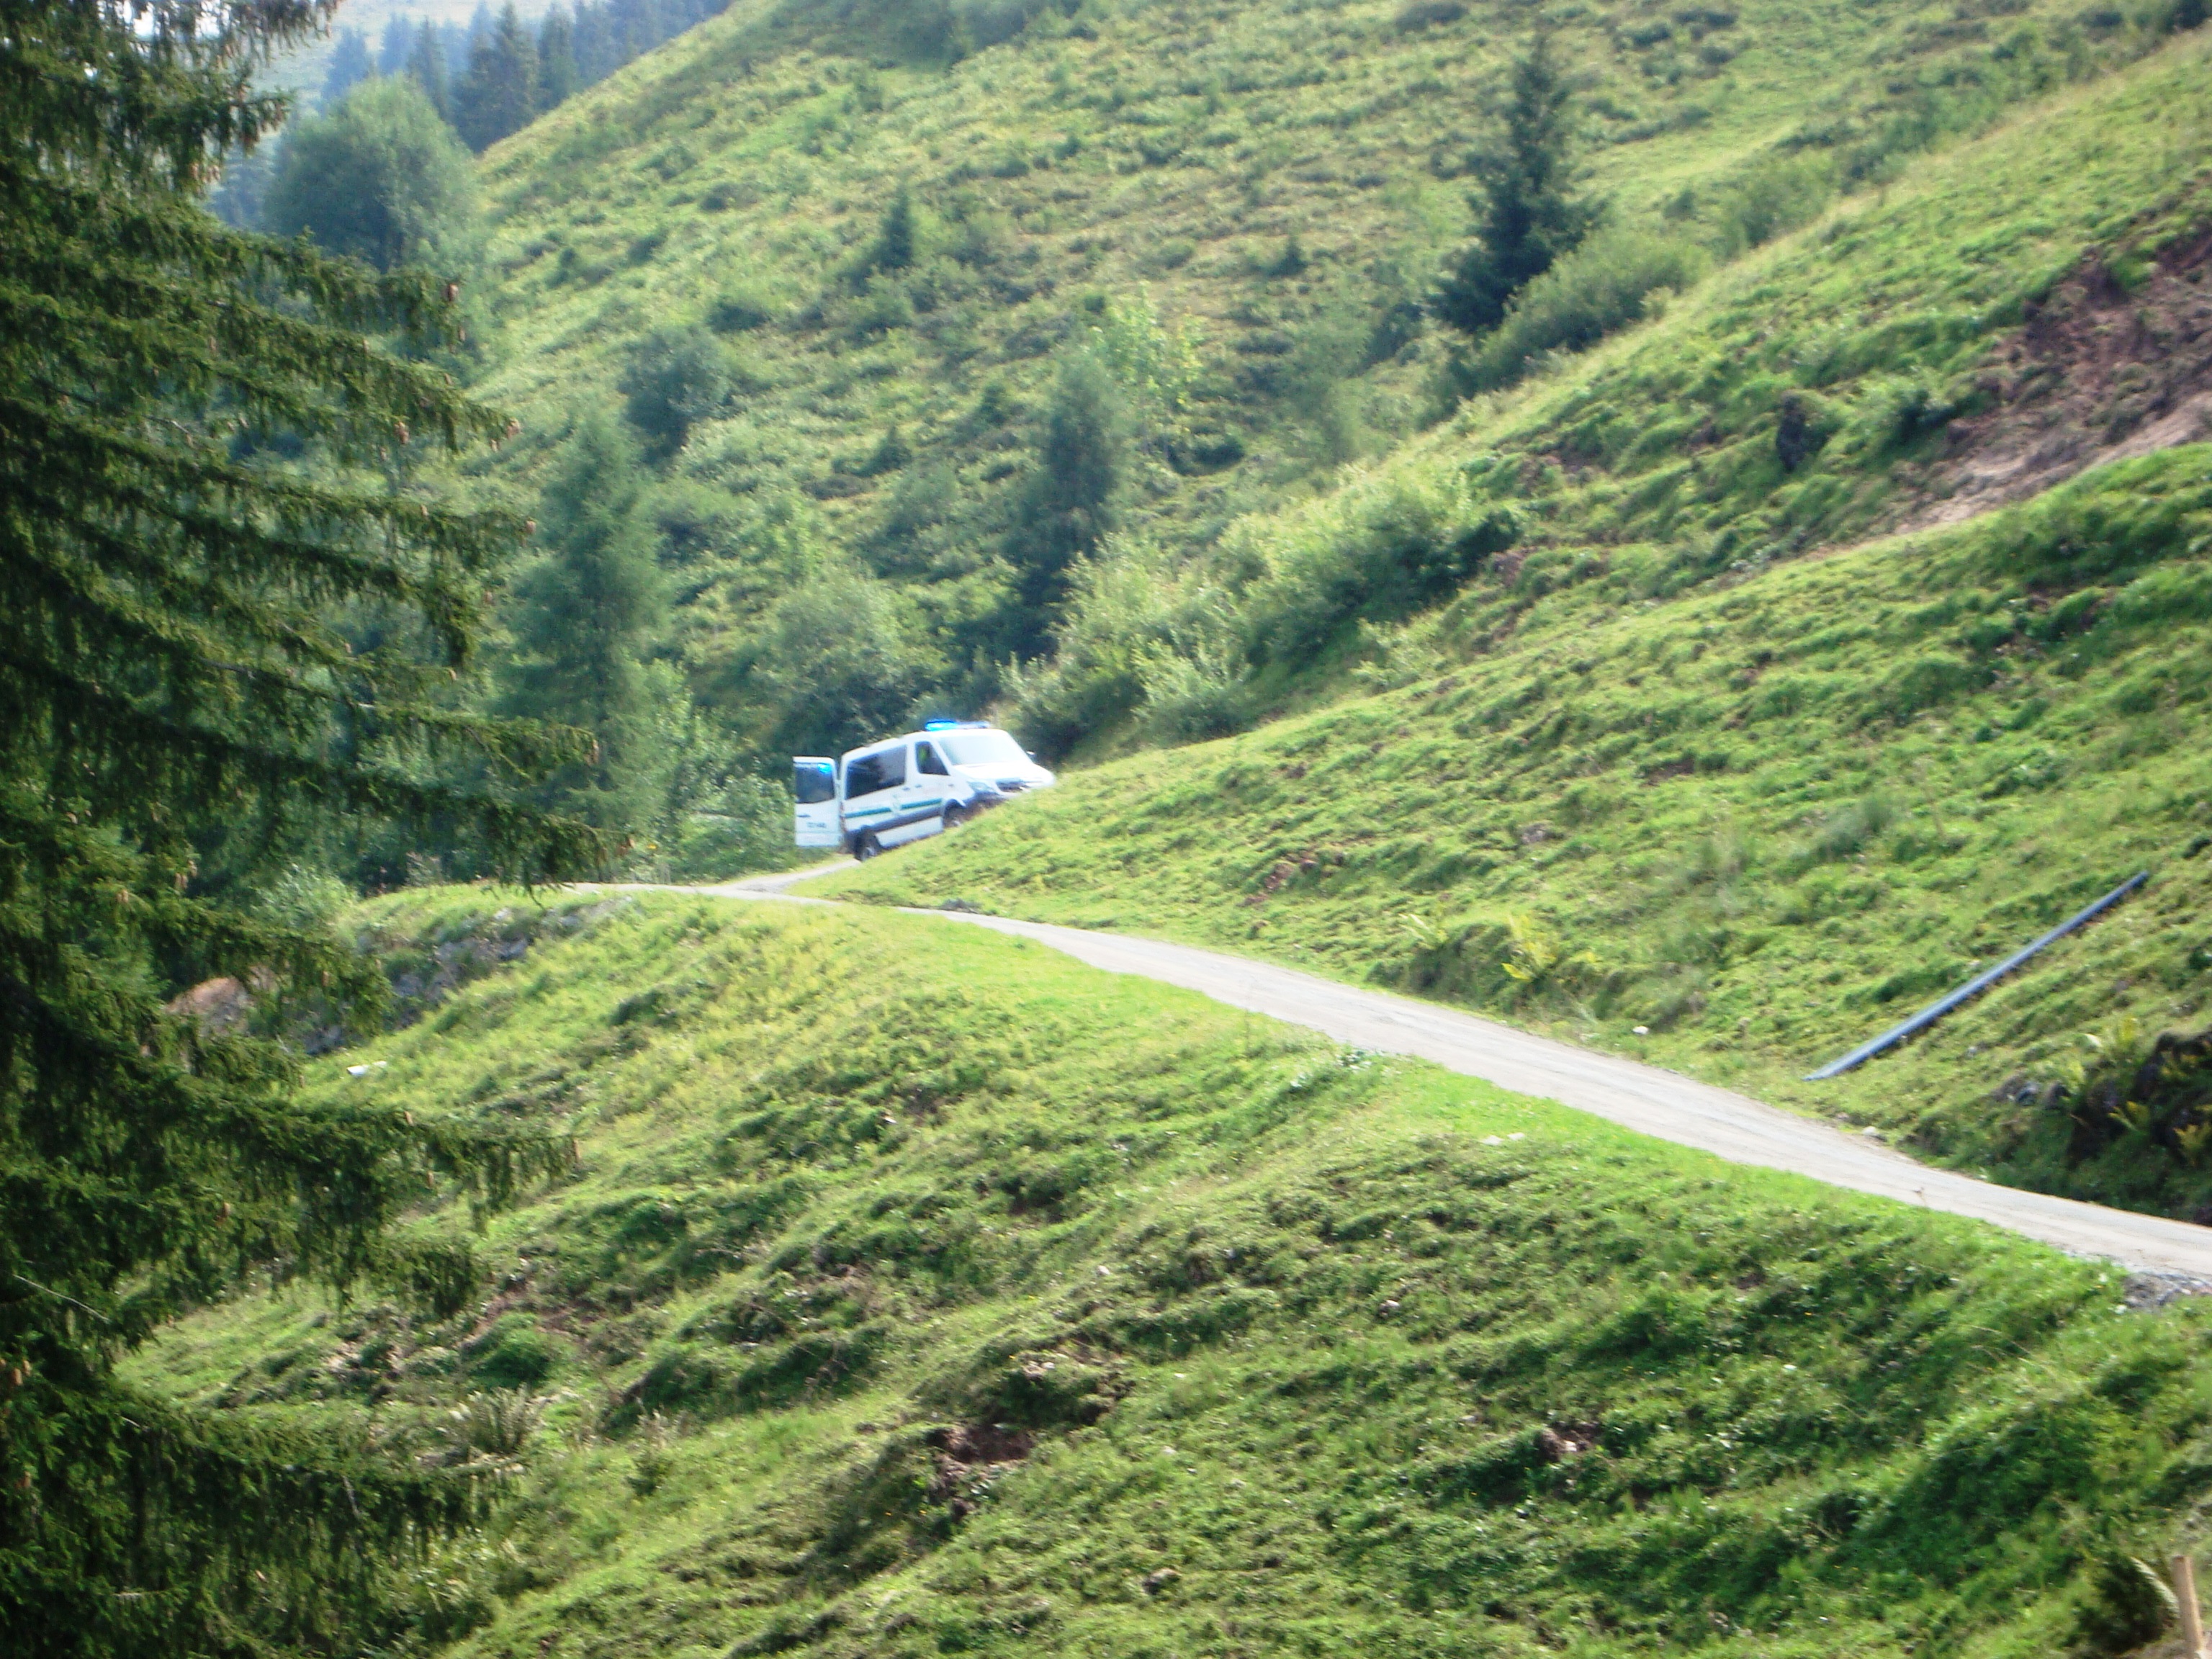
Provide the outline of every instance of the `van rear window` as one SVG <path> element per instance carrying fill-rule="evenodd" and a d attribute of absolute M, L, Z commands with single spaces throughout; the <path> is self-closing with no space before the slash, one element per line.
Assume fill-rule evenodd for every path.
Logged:
<path fill-rule="evenodd" d="M 794 779 L 794 793 L 796 802 L 800 805 L 819 804 L 834 799 L 836 796 L 834 764 L 827 761 L 811 761 L 796 763 Z"/>
<path fill-rule="evenodd" d="M 846 764 L 846 799 L 850 799 L 902 785 L 906 778 L 905 752 L 903 746 L 852 758 Z"/>

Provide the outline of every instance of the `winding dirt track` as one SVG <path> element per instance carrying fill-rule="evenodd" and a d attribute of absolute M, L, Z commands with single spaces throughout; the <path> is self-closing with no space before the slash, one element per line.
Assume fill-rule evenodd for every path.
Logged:
<path fill-rule="evenodd" d="M 1548 1039 L 1443 1006 L 1332 981 L 1276 965 L 1178 944 L 981 915 L 912 911 L 1036 940 L 1101 970 L 1146 976 L 1375 1051 L 1414 1056 L 1512 1091 L 1554 1100 L 1634 1130 L 1740 1164 L 1796 1172 L 1835 1186 L 1984 1221 L 2075 1255 L 2109 1259 L 2135 1271 L 2212 1282 L 2212 1229 L 2008 1188 L 1920 1164 L 1869 1138 L 1854 1135 L 1666 1070 Z M 717 886 L 653 889 L 738 899 L 823 903 L 781 890 L 824 870 L 821 867 Z"/>

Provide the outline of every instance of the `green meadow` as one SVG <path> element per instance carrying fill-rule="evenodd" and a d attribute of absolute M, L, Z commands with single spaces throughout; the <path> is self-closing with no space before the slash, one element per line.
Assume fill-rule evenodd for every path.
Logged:
<path fill-rule="evenodd" d="M 351 922 L 389 962 L 414 1024 L 313 1063 L 313 1096 L 500 1115 L 575 1137 L 574 1173 L 478 1227 L 459 1205 L 434 1200 L 414 1225 L 474 1241 L 485 1299 L 442 1324 L 370 1298 L 337 1304 L 297 1287 L 251 1294 L 184 1322 L 131 1363 L 137 1384 L 256 1414 L 355 1426 L 426 1462 L 499 1476 L 485 1530 L 394 1571 L 380 1651 L 556 1656 L 1057 1652 L 1091 1655 L 2118 1653 L 2155 1632 L 2164 1615 L 2134 1565 L 2190 1536 L 2212 1426 L 2197 1306 L 2131 1312 L 2118 1274 L 1990 1231 L 1655 1145 L 1553 1105 L 1326 1042 L 1167 988 L 1085 970 L 1036 945 L 920 918 L 656 896 L 535 904 L 520 895 L 437 889 L 380 901 Z"/>
<path fill-rule="evenodd" d="M 2198 446 L 2124 465 L 1976 524 L 1784 566 L 1652 609 L 1636 600 L 1632 568 L 1537 603 L 1518 631 L 1443 674 L 1213 744 L 1132 757 L 1067 776 L 1056 790 L 807 890 L 921 905 L 945 903 L 1210 943 L 1462 1003 L 1881 1131 L 1921 1154 L 2013 1183 L 2188 1216 L 2208 1197 L 2199 1029 L 2212 968 L 2212 777 L 2200 739 L 2212 666 L 2212 452 Z M 1907 1048 L 1832 1083 L 1801 1079 L 2142 870 L 2144 892 Z"/>
<path fill-rule="evenodd" d="M 2202 135 L 2193 47 L 2166 47 L 2166 78 L 2102 115 L 2063 114 L 2112 70 L 2160 55 L 2171 7 L 2081 12 L 2051 3 L 1666 8 L 1619 3 L 1559 9 L 1588 187 L 1612 227 L 1528 308 L 1523 347 L 1539 371 L 1566 346 L 1696 299 L 1711 327 L 1674 349 L 1489 395 L 1432 439 L 1420 434 L 1450 408 L 1451 337 L 1422 306 L 1441 258 L 1468 233 L 1469 155 L 1492 141 L 1508 59 L 1525 47 L 1531 21 L 1518 8 L 1437 0 L 1413 3 L 836 8 L 746 0 L 538 121 L 486 156 L 485 393 L 523 417 L 489 490 L 542 483 L 540 459 L 582 407 L 617 403 L 668 363 L 716 359 L 658 457 L 654 504 L 678 620 L 666 648 L 702 706 L 757 759 L 926 708 L 1009 697 L 1053 749 L 1205 734 L 1276 707 L 1286 672 L 1315 648 L 1341 659 L 1361 619 L 1390 623 L 1447 594 L 1468 572 L 1467 547 L 1727 537 L 1729 561 L 1858 532 L 1881 519 L 1913 443 L 1965 410 L 1964 337 L 2075 257 L 2085 225 L 2153 193 Z M 1073 357 L 1102 362 L 1113 386 L 1112 536 L 1043 659 L 1009 667 L 1042 625 L 1016 604 L 1029 557 L 1019 544 L 1063 370 Z M 2106 163 L 2008 179 L 1972 253 L 1926 271 L 1928 222 L 1881 213 L 1932 153 L 2056 99 L 2054 122 L 2101 120 Z M 1814 467 L 1784 480 L 1770 459 L 1784 392 L 1798 378 L 1819 388 Z M 1843 202 L 1819 241 L 1777 265 L 1756 252 Z M 1460 501 L 1458 474 L 1480 450 L 1498 463 Z M 1340 470 L 1393 457 L 1386 486 Z M 1821 339 L 1774 336 L 1778 317 Z"/>

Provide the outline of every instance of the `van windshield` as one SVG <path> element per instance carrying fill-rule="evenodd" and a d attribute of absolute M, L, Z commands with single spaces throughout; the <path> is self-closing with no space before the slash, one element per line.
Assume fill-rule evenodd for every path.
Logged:
<path fill-rule="evenodd" d="M 1004 731 L 991 730 L 940 733 L 937 737 L 945 754 L 954 764 L 964 767 L 987 768 L 1027 764 L 1027 757 L 1015 740 Z"/>

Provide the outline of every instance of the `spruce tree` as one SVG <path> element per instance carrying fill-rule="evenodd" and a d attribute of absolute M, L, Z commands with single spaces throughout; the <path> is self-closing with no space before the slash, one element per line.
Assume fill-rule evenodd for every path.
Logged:
<path fill-rule="evenodd" d="M 334 42 L 331 61 L 318 103 L 325 111 L 341 100 L 352 88 L 374 73 L 366 39 L 358 30 L 342 30 Z"/>
<path fill-rule="evenodd" d="M 644 501 L 645 477 L 632 441 L 619 422 L 597 411 L 583 420 L 565 446 L 542 508 L 547 556 L 525 571 L 515 585 L 514 657 L 505 670 L 504 712 L 580 730 L 591 738 L 591 752 L 561 769 L 540 790 L 544 803 L 613 831 L 635 836 L 648 830 L 658 814 L 667 758 L 654 752 L 656 712 L 644 656 L 666 623 L 665 598 Z"/>
<path fill-rule="evenodd" d="M 479 153 L 528 124 L 539 111 L 538 46 L 521 23 L 513 0 L 508 0 L 494 22 L 474 43 L 468 73 L 452 88 L 452 119 L 464 142 Z"/>
<path fill-rule="evenodd" d="M 1550 32 L 1540 29 L 1512 68 L 1511 89 L 1499 143 L 1472 159 L 1480 189 L 1469 200 L 1476 216 L 1475 236 L 1450 263 L 1431 302 L 1441 320 L 1468 334 L 1485 333 L 1498 325 L 1514 295 L 1581 241 L 1603 217 L 1603 204 L 1577 194 L 1571 88 Z"/>
<path fill-rule="evenodd" d="M 452 291 L 419 270 L 388 274 L 225 227 L 199 199 L 217 159 L 265 135 L 283 107 L 252 94 L 246 74 L 261 53 L 297 42 L 324 13 L 302 0 L 158 0 L 134 8 L 8 0 L 0 33 L 0 1629 L 8 1651 L 58 1658 L 251 1654 L 357 1646 L 388 1559 L 465 1521 L 478 1499 L 464 1477 L 387 1462 L 371 1445 L 145 1396 L 117 1380 L 116 1359 L 166 1319 L 264 1269 L 398 1284 L 449 1308 L 473 1289 L 466 1252 L 396 1243 L 385 1224 L 447 1182 L 495 1200 L 562 1154 L 544 1137 L 460 1118 L 414 1122 L 367 1099 L 337 1107 L 300 1099 L 290 1050 L 248 1035 L 213 1033 L 165 1006 L 179 988 L 223 973 L 368 994 L 378 976 L 337 944 L 215 902 L 195 886 L 194 840 L 221 831 L 275 842 L 337 822 L 464 823 L 499 869 L 537 880 L 596 865 L 605 840 L 516 804 L 511 784 L 472 793 L 425 785 L 471 754 L 503 770 L 557 760 L 530 731 L 453 712 L 447 687 L 469 664 L 487 580 L 519 538 L 508 518 L 463 512 L 399 482 L 404 455 L 497 438 L 506 424 L 431 368 L 380 348 L 365 331 L 432 345 L 447 331 Z M 327 620 L 337 605 L 374 601 L 413 617 L 420 649 L 351 653 Z"/>
<path fill-rule="evenodd" d="M 1007 547 L 1009 561 L 1017 571 L 1020 606 L 1010 641 L 1018 653 L 1032 656 L 1042 650 L 1067 595 L 1071 567 L 1094 550 L 1114 525 L 1114 507 L 1122 470 L 1123 416 L 1118 393 L 1110 375 L 1089 351 L 1076 353 L 1065 362 L 1039 444 L 1038 465 L 1025 491 Z"/>
<path fill-rule="evenodd" d="M 406 70 L 415 42 L 416 24 L 407 17 L 395 15 L 387 21 L 380 42 L 377 57 L 377 72 L 384 76 L 397 76 Z"/>
<path fill-rule="evenodd" d="M 860 274 L 879 271 L 902 271 L 915 264 L 919 239 L 916 210 L 909 186 L 902 182 L 895 193 Z"/>
<path fill-rule="evenodd" d="M 447 58 L 441 33 L 435 24 L 425 24 L 417 30 L 406 63 L 406 72 L 413 78 L 442 119 L 451 122 L 453 118 L 451 81 Z"/>
<path fill-rule="evenodd" d="M 569 14 L 557 4 L 549 9 L 540 24 L 538 42 L 539 72 L 539 107 L 542 112 L 556 107 L 580 88 L 575 51 L 574 30 Z"/>

